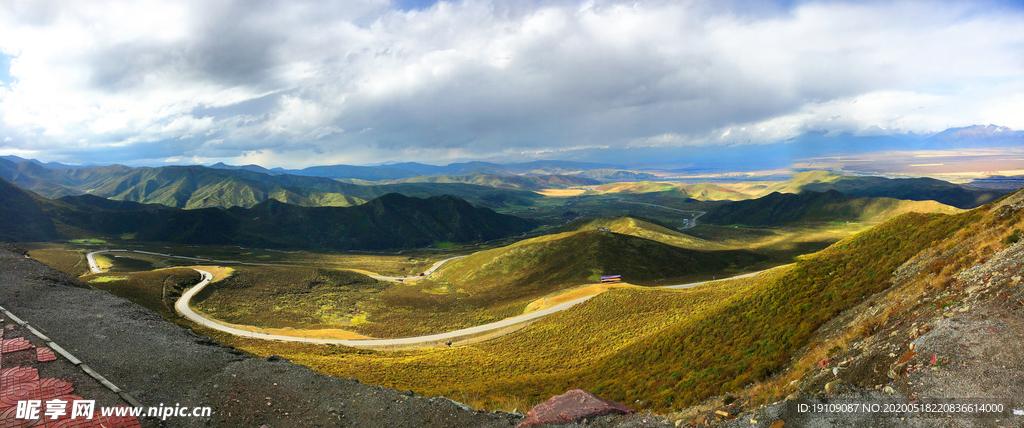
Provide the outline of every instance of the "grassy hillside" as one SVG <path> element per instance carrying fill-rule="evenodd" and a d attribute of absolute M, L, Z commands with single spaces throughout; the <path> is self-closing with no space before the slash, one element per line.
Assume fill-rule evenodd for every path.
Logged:
<path fill-rule="evenodd" d="M 699 251 L 681 248 L 634 236 L 586 230 L 549 235 L 524 241 L 504 247 L 475 253 L 467 257 L 449 262 L 431 278 L 414 284 L 394 286 L 383 292 L 371 306 L 369 323 L 355 327 L 360 333 L 382 337 L 433 333 L 487 323 L 523 313 L 528 303 L 536 299 L 581 285 L 597 283 L 602 275 L 620 274 L 627 283 L 642 285 L 661 285 L 681 283 L 715 273 L 739 272 L 742 268 L 766 260 L 764 256 L 744 251 Z"/>
<path fill-rule="evenodd" d="M 574 381 L 595 386 L 620 400 L 639 395 L 646 396 L 645 406 L 664 409 L 672 405 L 691 404 L 712 395 L 739 388 L 751 382 L 765 378 L 787 364 L 792 353 L 804 345 L 819 325 L 871 295 L 887 288 L 890 275 L 902 263 L 935 241 L 942 239 L 979 217 L 967 213 L 955 216 L 943 216 L 932 214 L 906 214 L 843 241 L 798 263 L 786 272 L 754 287 L 722 305 L 720 309 L 708 316 L 672 326 L 645 343 L 626 347 Z M 606 373 L 618 373 L 617 380 L 608 379 Z"/>
<path fill-rule="evenodd" d="M 330 305 L 332 311 L 340 311 L 360 320 L 354 324 L 340 318 L 325 317 L 323 299 L 303 295 L 308 287 L 296 285 L 307 274 L 300 272 L 290 276 L 283 273 L 269 274 L 263 271 L 289 269 L 259 268 L 263 279 L 248 281 L 252 285 L 217 291 L 216 298 L 203 303 L 203 309 L 232 322 L 280 327 L 309 328 L 343 328 L 376 337 L 396 337 L 435 333 L 478 325 L 521 314 L 530 302 L 580 285 L 598 283 L 601 275 L 620 274 L 629 283 L 645 285 L 679 283 L 706 276 L 736 272 L 745 267 L 763 261 L 766 257 L 744 251 L 695 251 L 625 234 L 600 232 L 588 228 L 527 240 L 505 247 L 480 252 L 448 263 L 435 276 L 413 283 L 377 283 L 367 294 L 349 293 L 347 303 Z M 654 233 L 660 226 L 626 218 L 609 221 L 609 226 L 619 224 L 644 233 Z M 686 235 L 675 236 L 667 229 L 661 238 L 682 241 Z M 249 274 L 250 268 L 241 268 L 238 278 Z M 268 304 L 289 314 L 267 310 Z M 277 291 L 258 292 L 267 287 Z"/>
<path fill-rule="evenodd" d="M 780 370 L 824 322 L 889 286 L 889 278 L 896 267 L 930 245 L 981 219 L 979 214 L 972 212 L 949 216 L 908 213 L 838 243 L 821 252 L 763 276 L 731 282 L 721 282 L 682 291 L 631 289 L 612 290 L 569 310 L 543 319 L 520 332 L 481 344 L 452 349 L 382 353 L 355 352 L 338 347 L 308 347 L 233 340 L 235 345 L 262 355 L 277 354 L 327 373 L 354 377 L 363 381 L 457 397 L 483 406 L 502 407 L 509 403 L 534 403 L 576 386 L 643 409 L 665 410 L 681 407 L 762 379 Z"/>
<path fill-rule="evenodd" d="M 154 208 L 150 205 L 136 205 L 134 210 L 111 211 L 89 206 L 75 206 L 61 202 L 49 202 L 47 211 L 56 221 L 71 227 L 109 236 L 133 235 L 137 240 L 198 244 L 240 245 L 264 248 L 342 249 L 382 249 L 423 247 L 443 242 L 472 242 L 502 238 L 525 232 L 534 227 L 532 222 L 517 217 L 499 214 L 485 208 L 476 208 L 457 198 L 444 196 L 422 199 L 390 194 L 355 207 L 303 207 L 267 200 L 250 209 L 238 207 L 227 209 L 211 208 L 188 210 Z M 79 203 L 87 203 L 90 199 L 79 199 Z"/>
<path fill-rule="evenodd" d="M 31 241 L 43 241 L 53 239 L 57 237 L 56 227 L 50 218 L 43 213 L 42 206 L 48 201 L 32 193 L 19 188 L 5 179 L 0 178 L 0 241 L 16 242 Z"/>
<path fill-rule="evenodd" d="M 235 207 L 227 210 L 216 208 L 185 210 L 163 207 L 159 205 L 117 202 L 86 195 L 55 201 L 45 199 L 0 180 L 0 195 L 5 203 L 0 207 L 0 237 L 9 240 L 46 240 L 58 238 L 57 227 L 91 235 L 112 236 L 133 236 L 136 240 L 199 244 L 243 245 L 264 248 L 348 249 L 377 249 L 422 247 L 445 242 L 472 242 L 503 238 L 525 232 L 535 227 L 533 222 L 512 216 L 499 214 L 489 209 L 474 207 L 456 197 L 444 196 L 422 199 L 393 194 L 384 196 L 357 207 L 301 207 L 268 200 L 251 209 Z"/>
<path fill-rule="evenodd" d="M 602 275 L 621 274 L 624 281 L 641 285 L 658 283 L 667 278 L 678 278 L 691 274 L 726 270 L 731 267 L 735 269 L 761 260 L 760 256 L 741 251 L 697 251 L 673 246 L 631 235 L 600 232 L 595 229 L 549 235 L 527 240 L 505 247 L 484 251 L 451 262 L 437 273 L 437 281 L 455 284 L 467 284 L 473 290 L 483 290 L 493 286 L 502 287 L 520 284 L 517 289 L 532 288 L 549 292 L 551 284 L 562 286 L 598 282 Z"/>
<path fill-rule="evenodd" d="M 825 192 L 833 190 L 855 197 L 882 197 L 915 201 L 936 201 L 942 204 L 964 209 L 974 208 L 997 199 L 1007 192 L 971 188 L 930 178 L 891 179 L 879 177 L 846 176 L 826 171 L 817 170 L 801 172 L 793 175 L 792 179 L 784 182 L 746 182 L 717 184 L 711 183 L 688 184 L 676 182 L 659 182 L 609 183 L 596 187 L 598 191 L 605 193 L 663 193 L 703 201 L 738 201 L 763 197 L 773 193 L 794 194 L 806 191 Z"/>
<path fill-rule="evenodd" d="M 783 183 L 766 190 L 766 193 L 774 192 L 795 193 L 807 190 L 819 192 L 834 190 L 856 197 L 883 197 L 916 201 L 933 201 L 963 209 L 969 209 L 991 202 L 1006 194 L 1006 192 L 967 188 L 960 185 L 929 178 L 890 179 L 878 177 L 845 176 L 825 171 L 817 170 L 802 172 L 794 175 L 791 181 Z"/>
<path fill-rule="evenodd" d="M 101 289 L 133 301 L 154 311 L 169 319 L 178 318 L 174 308 L 174 304 L 184 291 L 202 280 L 201 274 L 190 268 L 171 268 L 128 274 L 108 273 L 87 275 L 79 278 L 93 288 Z"/>
<path fill-rule="evenodd" d="M 932 201 L 907 201 L 888 198 L 860 198 L 849 196 L 834 190 L 821 193 L 810 191 L 794 194 L 773 193 L 754 200 L 738 201 L 721 205 L 700 219 L 710 224 L 738 224 L 762 226 L 771 226 L 802 222 L 848 221 L 859 222 L 879 222 L 905 212 L 934 212 L 948 214 L 960 212 L 961 210 Z"/>
<path fill-rule="evenodd" d="M 741 200 L 750 199 L 755 196 L 715 184 L 709 183 L 686 184 L 677 182 L 659 182 L 644 181 L 640 182 L 629 182 L 609 183 L 596 187 L 598 191 L 605 193 L 622 193 L 633 194 L 642 193 L 665 192 L 681 198 L 688 198 L 701 201 L 718 200 Z"/>
<path fill-rule="evenodd" d="M 615 233 L 634 236 L 678 247 L 697 250 L 721 250 L 727 248 L 718 243 L 697 238 L 649 221 L 627 216 L 621 217 L 585 220 L 577 221 L 566 226 L 561 230 L 581 231 L 602 228 L 608 229 Z"/>

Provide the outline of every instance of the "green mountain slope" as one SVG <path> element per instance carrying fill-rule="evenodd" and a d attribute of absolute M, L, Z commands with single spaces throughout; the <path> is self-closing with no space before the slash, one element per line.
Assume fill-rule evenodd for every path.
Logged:
<path fill-rule="evenodd" d="M 643 181 L 639 182 L 628 182 L 610 183 L 599 186 L 596 190 L 606 193 L 626 193 L 630 194 L 649 193 L 665 193 L 678 198 L 688 198 L 703 201 L 728 200 L 742 200 L 754 198 L 750 194 L 712 183 L 705 183 L 687 184 L 675 182 L 662 182 Z"/>
<path fill-rule="evenodd" d="M 48 202 L 43 198 L 22 189 L 0 177 L 0 241 L 16 242 L 29 241 L 43 241 L 56 238 L 57 234 L 55 226 L 51 219 L 43 211 L 42 206 Z"/>
<path fill-rule="evenodd" d="M 588 230 L 548 235 L 523 241 L 504 247 L 482 251 L 449 262 L 430 278 L 412 284 L 391 287 L 379 295 L 376 302 L 367 305 L 370 322 L 352 327 L 358 332 L 377 337 L 394 337 L 434 333 L 482 324 L 521 314 L 531 301 L 581 285 L 598 283 L 602 275 L 621 274 L 623 281 L 636 285 L 666 285 L 684 282 L 696 275 L 739 270 L 767 258 L 747 251 L 700 251 L 681 248 L 634 236 Z"/>
<path fill-rule="evenodd" d="M 835 190 L 851 196 L 864 197 L 882 197 L 918 201 L 930 200 L 963 209 L 969 209 L 994 201 L 1008 192 L 968 188 L 960 185 L 930 178 L 891 179 L 880 177 L 845 176 L 825 171 L 817 170 L 802 172 L 794 175 L 792 180 L 769 188 L 764 194 L 773 192 L 792 193 L 808 190 L 819 192 Z"/>
<path fill-rule="evenodd" d="M 422 199 L 395 194 L 389 194 L 355 207 L 303 207 L 267 200 L 249 209 L 238 207 L 228 209 L 208 208 L 189 210 L 161 208 L 157 205 L 124 205 L 117 211 L 105 209 L 109 202 L 95 203 L 97 199 L 86 197 L 68 198 L 75 203 L 51 202 L 45 211 L 57 222 L 79 229 L 112 236 L 133 233 L 138 240 L 199 244 L 242 245 L 269 248 L 296 248 L 342 250 L 371 250 L 422 247 L 439 242 L 471 242 L 503 238 L 533 229 L 533 222 L 513 216 L 498 214 L 489 209 L 474 207 L 462 200 L 451 196 L 441 196 Z"/>
<path fill-rule="evenodd" d="M 702 220 L 711 224 L 738 224 L 762 226 L 771 226 L 803 222 L 844 221 L 867 222 L 878 222 L 906 212 L 932 212 L 950 214 L 962 211 L 933 201 L 909 201 L 886 198 L 853 197 L 834 190 L 824 192 L 805 191 L 799 194 L 772 193 L 757 199 L 731 202 L 720 206 L 709 212 Z"/>
<path fill-rule="evenodd" d="M 645 220 L 632 217 L 624 216 L 625 217 L 606 218 L 576 221 L 559 230 L 574 231 L 595 230 L 599 228 L 605 228 L 615 233 L 634 236 L 678 247 L 697 250 L 716 250 L 725 249 L 723 245 L 691 236 Z"/>
<path fill-rule="evenodd" d="M 583 230 L 544 236 L 527 240 L 505 247 L 484 251 L 450 262 L 436 275 L 438 281 L 451 283 L 472 292 L 495 287 L 548 293 L 554 290 L 550 287 L 569 287 L 581 284 L 599 282 L 602 275 L 620 274 L 625 282 L 641 285 L 651 284 L 663 279 L 681 277 L 692 274 L 735 269 L 763 260 L 763 256 L 743 251 L 697 251 L 625 234 L 600 232 L 596 230 Z"/>

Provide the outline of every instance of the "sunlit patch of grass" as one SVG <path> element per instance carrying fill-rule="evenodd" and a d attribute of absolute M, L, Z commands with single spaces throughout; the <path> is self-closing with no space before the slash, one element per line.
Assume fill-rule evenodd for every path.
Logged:
<path fill-rule="evenodd" d="M 357 315 L 352 317 L 348 321 L 350 325 L 358 325 L 368 323 L 368 314 L 364 313 L 361 313 Z"/>
<path fill-rule="evenodd" d="M 128 276 L 100 276 L 89 280 L 88 283 L 100 283 L 126 280 Z"/>
<path fill-rule="evenodd" d="M 83 238 L 81 239 L 75 239 L 67 241 L 71 243 L 84 244 L 104 244 L 108 242 L 102 239 L 96 238 Z"/>
<path fill-rule="evenodd" d="M 565 188 L 563 189 L 544 189 L 536 191 L 538 193 L 550 198 L 563 198 L 577 196 L 581 195 L 587 192 L 587 189 L 581 188 Z"/>
<path fill-rule="evenodd" d="M 107 271 L 111 269 L 114 265 L 114 263 L 111 256 L 107 255 L 110 253 L 102 253 L 100 254 L 96 254 L 93 256 L 99 269 L 103 271 Z"/>

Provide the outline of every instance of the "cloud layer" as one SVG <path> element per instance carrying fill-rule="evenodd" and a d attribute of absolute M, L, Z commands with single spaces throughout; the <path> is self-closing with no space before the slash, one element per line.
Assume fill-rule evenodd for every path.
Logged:
<path fill-rule="evenodd" d="M 382 1 L 152 2 L 5 2 L 0 5 L 0 48 L 11 66 L 0 86 L 0 152 L 68 162 L 141 163 L 216 161 L 293 167 L 334 163 L 364 163 L 388 160 L 436 161 L 591 147 L 670 146 L 767 143 L 812 130 L 859 133 L 934 132 L 950 127 L 992 123 L 1024 130 L 1024 10 L 995 3 L 882 2 L 865 4 L 832 2 L 750 7 L 744 3 L 464 1 L 414 9 Z"/>

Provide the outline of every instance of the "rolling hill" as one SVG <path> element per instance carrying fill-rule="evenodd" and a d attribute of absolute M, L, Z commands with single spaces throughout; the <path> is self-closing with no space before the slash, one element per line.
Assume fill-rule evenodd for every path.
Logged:
<path fill-rule="evenodd" d="M 846 176 L 819 170 L 796 173 L 790 181 L 765 189 L 758 197 L 774 192 L 789 193 L 797 193 L 807 190 L 818 192 L 835 190 L 851 196 L 862 197 L 881 197 L 917 201 L 925 201 L 930 200 L 963 209 L 975 208 L 995 200 L 1008 192 L 972 188 L 931 178 L 917 178 L 891 179 L 880 177 Z"/>
<path fill-rule="evenodd" d="M 350 327 L 355 331 L 375 337 L 391 337 L 434 333 L 482 324 L 521 314 L 531 301 L 585 284 L 599 283 L 602 275 L 620 274 L 625 282 L 636 285 L 665 285 L 682 282 L 697 275 L 740 270 L 768 258 L 744 250 L 722 251 L 701 251 L 681 248 L 634 236 L 590 230 L 582 230 L 547 235 L 522 241 L 504 247 L 482 251 L 449 262 L 431 277 L 413 284 L 393 286 L 378 295 L 375 301 L 365 305 L 368 323 Z"/>
<path fill-rule="evenodd" d="M 523 241 L 504 247 L 483 251 L 450 262 L 435 275 L 438 282 L 449 283 L 474 293 L 494 288 L 503 289 L 503 293 L 550 293 L 553 287 L 569 287 L 581 284 L 599 282 L 602 275 L 620 274 L 625 282 L 641 285 L 646 285 L 665 280 L 695 274 L 735 269 L 763 260 L 763 256 L 744 251 L 701 251 L 683 248 L 636 236 L 586 229 L 549 235 Z"/>
<path fill-rule="evenodd" d="M 608 183 L 595 188 L 602 193 L 661 193 L 703 201 L 737 201 L 758 198 L 774 193 L 799 193 L 805 191 L 826 192 L 832 189 L 854 197 L 883 197 L 916 201 L 933 201 L 963 209 L 970 209 L 992 201 L 1004 195 L 1007 191 L 980 189 L 929 178 L 892 179 L 881 177 L 847 176 L 821 170 L 798 172 L 790 180 L 778 182 L 700 183 L 694 184 L 652 181 Z"/>
<path fill-rule="evenodd" d="M 755 196 L 722 185 L 711 183 L 704 183 L 688 184 L 676 182 L 662 182 L 643 181 L 639 182 L 632 182 L 610 183 L 599 186 L 595 189 L 603 193 L 623 193 L 630 194 L 653 193 L 661 192 L 680 198 L 687 198 L 702 201 L 737 200 L 751 199 Z"/>
<path fill-rule="evenodd" d="M 30 192 L 26 192 L 3 178 L 0 178 L 0 241 L 16 242 L 29 241 L 45 241 L 57 238 L 57 232 L 53 221 L 44 212 L 42 208 L 48 201 Z"/>
<path fill-rule="evenodd" d="M 604 228 L 619 234 L 634 236 L 682 248 L 697 250 L 717 250 L 726 249 L 723 245 L 688 235 L 644 219 L 625 216 L 623 217 L 579 220 L 558 229 L 568 231 L 576 231 L 595 230 L 599 228 Z"/>
<path fill-rule="evenodd" d="M 909 201 L 887 198 L 853 197 L 834 190 L 823 192 L 805 191 L 798 194 L 775 192 L 757 199 L 731 202 L 718 206 L 701 219 L 705 222 L 713 224 L 739 224 L 759 226 L 775 226 L 800 222 L 851 221 L 858 222 L 879 222 L 906 212 L 929 212 L 949 214 L 960 212 L 962 210 L 932 201 Z"/>

